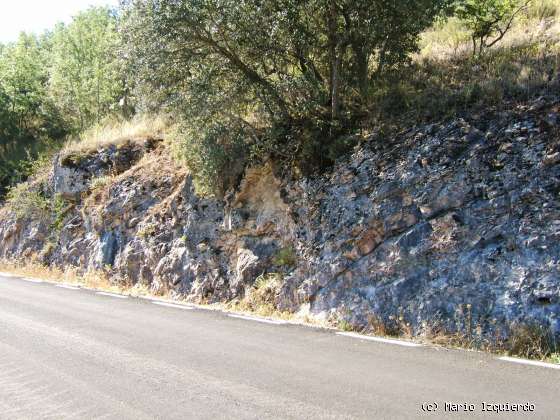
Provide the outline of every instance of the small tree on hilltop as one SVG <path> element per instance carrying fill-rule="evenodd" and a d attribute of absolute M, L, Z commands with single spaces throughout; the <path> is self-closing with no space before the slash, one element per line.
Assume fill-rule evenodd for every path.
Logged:
<path fill-rule="evenodd" d="M 503 39 L 506 34 L 511 28 L 515 18 L 518 14 L 525 10 L 532 0 L 459 0 L 456 4 L 456 13 L 459 18 L 464 21 L 467 27 L 471 32 L 473 48 L 473 56 L 481 55 L 484 50 L 493 46 Z"/>

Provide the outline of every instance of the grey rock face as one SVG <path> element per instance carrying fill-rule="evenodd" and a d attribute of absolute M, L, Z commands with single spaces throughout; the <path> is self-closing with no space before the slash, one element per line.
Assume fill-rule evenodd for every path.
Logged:
<path fill-rule="evenodd" d="M 61 165 L 59 156 L 55 160 L 53 168 L 53 187 L 54 191 L 66 199 L 71 199 L 78 198 L 82 192 L 88 191 L 89 179 L 87 172 L 70 167 Z"/>
<path fill-rule="evenodd" d="M 70 264 L 85 270 L 110 264 L 116 280 L 147 284 L 155 290 L 168 290 L 194 301 L 211 302 L 240 298 L 260 274 L 281 273 L 284 280 L 276 302 L 279 309 L 297 311 L 304 309 L 311 315 L 367 327 L 380 322 L 391 329 L 419 335 L 433 331 L 468 332 L 488 340 L 508 336 L 516 325 L 542 325 L 560 336 L 560 161 L 559 121 L 557 100 L 545 98 L 514 110 L 472 121 L 458 120 L 411 129 L 388 143 L 373 138 L 325 175 L 314 179 L 293 180 L 276 176 L 272 165 L 248 170 L 239 190 L 226 196 L 226 201 L 196 197 L 190 176 L 159 149 L 152 153 L 153 159 L 137 165 L 134 158 L 106 190 L 79 203 L 67 218 L 54 250 L 44 261 L 62 266 Z M 37 221 L 18 221 L 4 208 L 0 228 L 0 257 L 19 257 L 42 250 L 48 229 Z M 99 163 L 79 166 L 86 180 L 99 174 Z M 71 181 L 73 175 L 60 176 Z"/>
<path fill-rule="evenodd" d="M 58 155 L 53 163 L 52 183 L 54 192 L 69 200 L 78 200 L 81 194 L 88 191 L 92 179 L 110 174 L 117 175 L 128 169 L 140 159 L 145 153 L 154 149 L 159 140 L 147 139 L 143 143 L 131 142 L 126 142 L 117 146 L 113 145 L 94 151 L 74 152 Z"/>
<path fill-rule="evenodd" d="M 97 261 L 99 267 L 113 266 L 116 256 L 118 249 L 118 240 L 117 235 L 113 232 L 107 232 L 101 235 L 100 241 L 99 252 L 98 256 Z"/>

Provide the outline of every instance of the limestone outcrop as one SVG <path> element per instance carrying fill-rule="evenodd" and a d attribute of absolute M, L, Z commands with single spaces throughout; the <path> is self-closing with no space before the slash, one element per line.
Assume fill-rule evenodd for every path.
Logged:
<path fill-rule="evenodd" d="M 90 182 L 72 181 L 77 170 L 61 155 L 55 163 L 51 194 L 59 192 L 79 199 L 67 213 L 57 233 L 42 219 L 19 219 L 7 208 L 0 210 L 0 258 L 40 258 L 45 264 L 111 271 L 115 281 L 146 284 L 155 290 L 165 290 L 195 302 L 228 301 L 242 297 L 261 274 L 280 273 L 282 282 L 274 297 L 278 308 L 362 327 L 383 323 L 387 329 L 419 335 L 432 331 L 466 332 L 487 340 L 507 337 L 516 325 L 543 325 L 560 337 L 560 102 L 555 98 L 542 98 L 509 111 L 411 128 L 389 141 L 369 138 L 350 156 L 339 161 L 329 173 L 312 179 L 293 179 L 281 174 L 272 162 L 247 171 L 238 189 L 221 200 L 196 196 L 190 174 L 171 159 L 162 143 L 143 153 L 143 158 L 125 150 L 131 156 L 107 185 L 91 191 Z M 79 169 L 82 178 L 90 180 L 101 174 L 84 164 Z"/>

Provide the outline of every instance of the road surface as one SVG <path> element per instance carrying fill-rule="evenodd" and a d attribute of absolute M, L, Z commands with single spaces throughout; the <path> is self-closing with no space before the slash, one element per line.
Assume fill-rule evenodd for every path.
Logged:
<path fill-rule="evenodd" d="M 512 363 L 488 354 L 364 340 L 314 328 L 258 322 L 251 319 L 234 318 L 222 312 L 166 306 L 146 300 L 99 294 L 94 291 L 66 289 L 47 283 L 37 283 L 0 276 L 0 419 L 264 419 L 271 418 L 318 419 L 479 418 L 560 418 L 560 369 Z M 524 408 L 533 412 L 483 412 L 483 404 L 528 404 Z M 445 402 L 472 406 L 458 406 L 459 412 L 446 411 Z M 504 409 L 508 406 L 488 405 L 487 409 Z"/>

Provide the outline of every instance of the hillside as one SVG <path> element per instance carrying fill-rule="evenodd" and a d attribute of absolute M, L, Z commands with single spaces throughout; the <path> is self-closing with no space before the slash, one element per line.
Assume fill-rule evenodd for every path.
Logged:
<path fill-rule="evenodd" d="M 201 303 L 232 303 L 241 308 L 268 314 L 289 312 L 303 319 L 323 320 L 342 328 L 429 338 L 448 337 L 495 348 L 523 346 L 522 339 L 560 335 L 560 273 L 558 265 L 560 225 L 560 98 L 550 96 L 510 107 L 510 111 L 496 111 L 411 128 L 390 139 L 363 138 L 349 158 L 341 158 L 328 174 L 309 178 L 295 178 L 271 161 L 248 169 L 238 187 L 222 199 L 197 196 L 190 173 L 171 158 L 168 143 L 157 138 L 137 138 L 95 150 L 58 153 L 50 169 L 19 188 L 22 195 L 36 198 L 13 202 L 0 210 L 0 258 L 27 264 L 31 260 L 62 269 L 77 268 L 79 272 L 106 272 L 114 282 L 130 287 L 139 284 L 157 293 Z"/>

